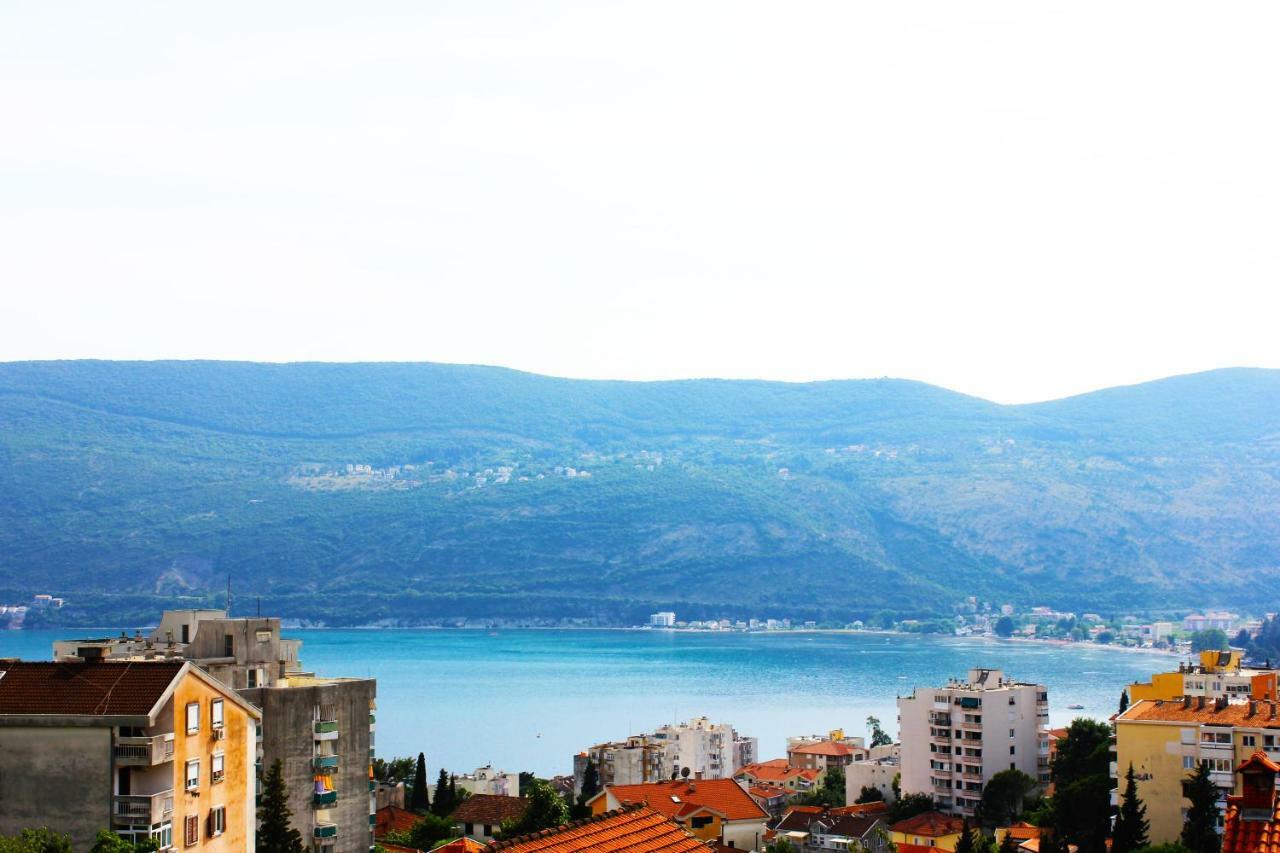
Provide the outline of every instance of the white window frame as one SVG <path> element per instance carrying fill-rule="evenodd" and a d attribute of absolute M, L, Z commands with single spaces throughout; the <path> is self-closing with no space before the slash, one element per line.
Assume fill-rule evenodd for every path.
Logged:
<path fill-rule="evenodd" d="M 186 705 L 185 717 L 186 731 L 188 735 L 198 734 L 200 730 L 200 702 L 193 702 Z"/>
<path fill-rule="evenodd" d="M 215 729 L 221 729 L 224 724 L 224 700 L 220 698 L 216 698 L 211 701 L 211 726 Z"/>
<path fill-rule="evenodd" d="M 200 786 L 200 759 L 190 759 L 185 763 L 184 772 L 184 788 L 189 791 L 194 790 L 198 790 Z"/>
<path fill-rule="evenodd" d="M 210 809 L 210 835 L 214 837 L 222 835 L 226 830 L 226 810 L 225 806 L 217 806 Z"/>
<path fill-rule="evenodd" d="M 225 777 L 225 756 L 223 752 L 216 752 L 212 754 L 211 763 L 211 783 L 216 784 L 222 782 Z"/>

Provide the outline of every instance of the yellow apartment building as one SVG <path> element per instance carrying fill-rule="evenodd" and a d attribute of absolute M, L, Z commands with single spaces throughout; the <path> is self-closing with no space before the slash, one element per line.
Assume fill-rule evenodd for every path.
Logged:
<path fill-rule="evenodd" d="M 1114 720 L 1116 733 L 1116 760 L 1113 773 L 1121 783 L 1131 763 L 1134 768 L 1138 794 L 1147 808 L 1152 844 L 1176 841 L 1181 833 L 1185 811 L 1190 804 L 1182 794 L 1182 784 L 1201 762 L 1208 763 L 1211 777 L 1221 791 L 1224 810 L 1227 796 L 1235 793 L 1235 767 L 1261 749 L 1273 759 L 1280 757 L 1280 720 L 1277 715 L 1277 703 L 1270 701 L 1185 696 L 1178 700 L 1146 699 L 1134 703 Z"/>
<path fill-rule="evenodd" d="M 1251 669 L 1243 666 L 1242 653 L 1238 651 L 1205 651 L 1200 653 L 1198 663 L 1183 664 L 1175 671 L 1154 674 L 1149 682 L 1136 682 L 1127 687 L 1130 701 L 1149 700 L 1174 700 L 1186 696 L 1216 698 L 1224 696 L 1233 699 L 1277 700 L 1277 674 L 1275 670 Z"/>
<path fill-rule="evenodd" d="M 98 831 L 108 828 L 129 839 L 154 839 L 162 850 L 237 852 L 255 849 L 255 741 L 260 712 L 235 692 L 190 663 L 179 661 L 115 662 L 86 659 L 55 662 L 0 661 L 0 834 L 14 834 L 25 828 L 47 826 L 70 835 L 75 849 L 87 849 Z"/>

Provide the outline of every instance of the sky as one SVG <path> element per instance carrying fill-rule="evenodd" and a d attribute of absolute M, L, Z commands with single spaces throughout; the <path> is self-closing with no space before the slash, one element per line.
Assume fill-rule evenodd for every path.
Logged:
<path fill-rule="evenodd" d="M 638 379 L 715 376 L 803 380 L 889 376 L 918 379 L 1003 402 L 1033 401 L 1226 365 L 1280 367 L 1280 162 L 1278 5 L 1274 3 L 1052 2 L 491 2 L 54 3 L 17 0 L 0 8 L 0 360 L 95 357 L 490 363 L 561 376 Z"/>

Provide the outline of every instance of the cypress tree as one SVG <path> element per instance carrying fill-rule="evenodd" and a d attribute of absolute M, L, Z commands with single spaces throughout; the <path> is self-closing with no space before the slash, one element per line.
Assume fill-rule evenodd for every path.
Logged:
<path fill-rule="evenodd" d="M 420 752 L 418 756 L 411 795 L 410 809 L 416 813 L 423 814 L 428 811 L 430 804 L 428 792 L 425 757 L 424 753 Z"/>
<path fill-rule="evenodd" d="M 260 853 L 303 853 L 301 834 L 289 824 L 292 813 L 288 806 L 288 797 L 281 761 L 276 759 L 264 777 L 262 799 L 258 811 L 259 827 L 256 834 L 256 850 Z"/>
<path fill-rule="evenodd" d="M 1135 773 L 1131 762 L 1125 776 L 1126 782 L 1121 805 L 1115 823 L 1113 833 L 1112 853 L 1129 853 L 1148 845 L 1149 823 L 1146 819 L 1146 807 L 1137 796 Z"/>
<path fill-rule="evenodd" d="M 450 777 L 446 770 L 442 767 L 439 772 L 437 781 L 434 801 L 429 805 L 432 813 L 442 817 L 446 817 L 453 812 L 453 804 L 450 800 Z"/>
<path fill-rule="evenodd" d="M 1183 846 L 1193 853 L 1220 853 L 1221 839 L 1217 832 L 1218 810 L 1217 804 L 1218 792 L 1210 777 L 1207 762 L 1201 762 L 1196 770 L 1184 784 L 1184 792 L 1190 803 L 1180 840 Z"/>
<path fill-rule="evenodd" d="M 590 817 L 590 808 L 588 802 L 600 792 L 599 775 L 595 763 L 589 759 L 583 773 L 583 779 L 580 792 L 575 803 L 570 810 L 570 819 L 575 820 Z"/>
<path fill-rule="evenodd" d="M 962 824 L 962 832 L 956 844 L 954 853 L 974 853 L 975 849 L 974 840 L 971 833 L 968 818 L 964 817 Z"/>
<path fill-rule="evenodd" d="M 448 814 L 451 814 L 457 808 L 461 801 L 456 784 L 456 775 L 451 775 L 449 783 L 449 797 L 450 805 Z"/>
<path fill-rule="evenodd" d="M 1122 692 L 1119 703 L 1118 713 L 1123 714 L 1128 708 L 1130 704 L 1129 696 L 1125 688 Z"/>

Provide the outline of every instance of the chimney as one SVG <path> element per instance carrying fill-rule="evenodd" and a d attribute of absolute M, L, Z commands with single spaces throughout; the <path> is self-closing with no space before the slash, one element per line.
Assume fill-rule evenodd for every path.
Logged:
<path fill-rule="evenodd" d="M 1274 720 L 1277 718 L 1277 703 L 1274 701 L 1270 703 L 1270 708 L 1269 719 Z"/>
<path fill-rule="evenodd" d="M 1183 700 L 1183 706 L 1184 710 L 1191 708 L 1192 704 L 1192 697 L 1189 695 L 1184 695 Z"/>
<path fill-rule="evenodd" d="M 1203 694 L 1197 697 L 1197 710 L 1203 710 L 1206 705 L 1206 698 Z"/>
<path fill-rule="evenodd" d="M 1249 702 L 1249 706 L 1247 716 L 1251 718 L 1256 715 L 1257 711 L 1257 701 L 1251 699 Z"/>

